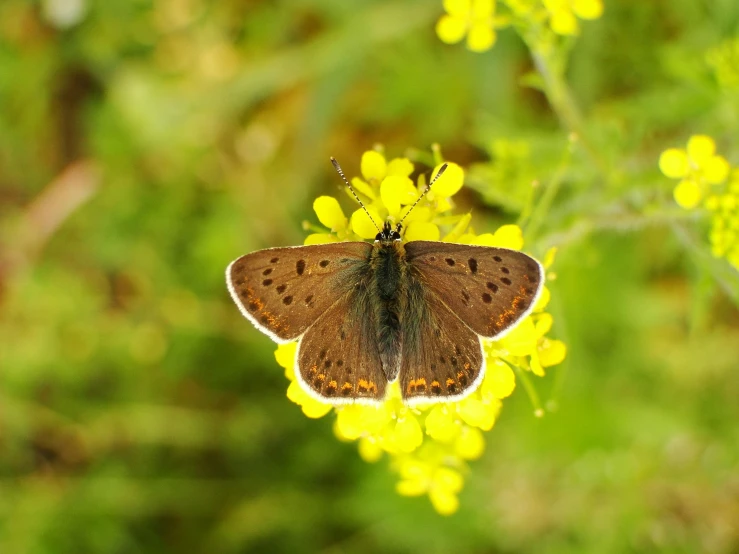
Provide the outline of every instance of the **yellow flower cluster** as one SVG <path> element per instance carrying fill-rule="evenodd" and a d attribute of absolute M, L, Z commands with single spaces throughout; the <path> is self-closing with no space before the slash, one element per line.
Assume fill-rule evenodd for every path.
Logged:
<path fill-rule="evenodd" d="M 725 257 L 731 264 L 739 269 L 739 169 L 732 170 L 726 159 L 716 153 L 716 145 L 711 137 L 704 135 L 694 135 L 689 140 L 686 149 L 671 148 L 662 153 L 659 160 L 659 166 L 662 173 L 668 177 L 680 180 L 674 190 L 675 201 L 684 209 L 692 209 L 701 206 L 712 214 L 712 228 L 710 234 L 713 255 L 717 257 Z"/>
<path fill-rule="evenodd" d="M 318 418 L 336 410 L 335 433 L 343 441 L 358 441 L 360 457 L 369 462 L 378 461 L 385 453 L 391 458 L 391 467 L 399 476 L 397 491 L 403 495 L 414 496 L 427 494 L 438 514 L 451 514 L 457 510 L 459 503 L 457 496 L 463 485 L 467 461 L 479 458 L 483 454 L 485 443 L 483 432 L 493 427 L 501 407 L 501 400 L 511 394 L 515 387 L 514 367 L 543 376 L 544 368 L 561 363 L 566 353 L 565 343 L 545 337 L 552 325 L 552 316 L 543 311 L 549 299 L 549 291 L 545 289 L 533 313 L 501 340 L 485 344 L 487 371 L 479 389 L 461 401 L 409 407 L 402 404 L 397 382 L 391 386 L 386 401 L 380 406 L 355 405 L 334 406 L 322 403 L 307 394 L 295 380 L 294 367 L 296 343 L 279 345 L 275 356 L 290 381 L 287 397 L 300 406 L 307 417 Z M 464 172 L 457 164 L 449 163 L 445 172 L 407 218 L 404 240 L 439 240 L 442 226 L 452 229 L 440 240 L 452 242 L 522 249 L 522 231 L 515 225 L 505 225 L 492 234 L 475 235 L 469 227 L 471 215 L 455 216 L 450 214 L 453 207 L 451 198 L 463 186 Z M 364 152 L 361 163 L 361 178 L 354 178 L 351 182 L 376 221 L 403 217 L 425 188 L 422 178 L 415 186 L 410 177 L 415 168 L 407 158 L 397 158 L 388 162 L 378 151 Z M 315 201 L 314 206 L 318 219 L 328 229 L 308 236 L 305 243 L 312 244 L 343 240 L 373 238 L 377 231 L 360 208 L 347 218 L 335 198 L 324 196 Z"/>
<path fill-rule="evenodd" d="M 469 50 L 476 52 L 483 52 L 493 47 L 496 41 L 496 30 L 513 24 L 517 26 L 539 26 L 544 21 L 550 30 L 559 35 L 575 35 L 579 33 L 578 19 L 591 20 L 599 18 L 604 10 L 602 0 L 500 0 L 502 4 L 508 8 L 509 14 L 502 15 L 497 14 L 497 5 L 495 0 L 443 0 L 445 14 L 437 21 L 436 32 L 442 41 L 449 44 L 458 43 L 467 37 L 466 43 Z"/>

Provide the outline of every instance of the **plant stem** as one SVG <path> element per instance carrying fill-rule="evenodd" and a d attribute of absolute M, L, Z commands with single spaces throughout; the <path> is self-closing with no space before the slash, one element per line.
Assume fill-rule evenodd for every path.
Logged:
<path fill-rule="evenodd" d="M 534 414 L 538 417 L 543 417 L 544 413 L 545 413 L 538 394 L 534 386 L 526 372 L 516 365 L 508 364 L 513 367 L 513 368 L 524 387 L 531 403 L 534 409 Z"/>

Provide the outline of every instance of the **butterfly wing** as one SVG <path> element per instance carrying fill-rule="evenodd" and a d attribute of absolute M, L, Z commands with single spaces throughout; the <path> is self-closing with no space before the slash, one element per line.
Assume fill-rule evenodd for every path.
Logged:
<path fill-rule="evenodd" d="M 542 290 L 544 279 L 544 271 L 540 263 L 522 252 L 501 248 L 426 241 L 412 241 L 405 245 L 406 260 L 410 266 L 412 275 L 422 283 L 423 287 L 430 291 L 468 327 L 477 334 L 486 338 L 500 338 L 531 312 Z"/>
<path fill-rule="evenodd" d="M 420 402 L 451 401 L 460 399 L 476 389 L 485 371 L 485 361 L 480 338 L 466 325 L 431 291 L 420 281 L 410 276 L 408 290 L 408 311 L 403 323 L 403 340 L 401 369 L 399 375 L 402 396 L 405 403 L 412 405 Z"/>
<path fill-rule="evenodd" d="M 278 342 L 287 342 L 299 337 L 338 300 L 348 292 L 358 278 L 365 273 L 372 245 L 362 242 L 344 242 L 330 244 L 266 249 L 245 255 L 232 262 L 226 270 L 227 285 L 233 299 L 243 314 L 260 330 Z"/>
<path fill-rule="evenodd" d="M 384 399 L 387 380 L 383 372 L 375 330 L 374 311 L 370 302 L 369 289 L 371 275 L 365 272 L 354 288 L 337 301 L 310 327 L 300 341 L 296 355 L 296 375 L 303 388 L 320 401 L 336 404 L 356 402 L 365 403 L 379 403 Z"/>

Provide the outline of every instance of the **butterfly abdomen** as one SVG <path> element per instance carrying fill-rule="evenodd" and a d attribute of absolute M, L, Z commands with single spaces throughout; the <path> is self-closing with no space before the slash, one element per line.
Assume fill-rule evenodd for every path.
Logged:
<path fill-rule="evenodd" d="M 402 336 L 401 331 L 404 308 L 407 300 L 404 287 L 405 272 L 404 251 L 403 246 L 398 242 L 385 245 L 378 244 L 374 247 L 371 260 L 372 276 L 374 288 L 373 302 L 378 345 L 384 373 L 389 381 L 394 381 L 397 377 L 400 367 L 400 361 L 402 346 Z"/>

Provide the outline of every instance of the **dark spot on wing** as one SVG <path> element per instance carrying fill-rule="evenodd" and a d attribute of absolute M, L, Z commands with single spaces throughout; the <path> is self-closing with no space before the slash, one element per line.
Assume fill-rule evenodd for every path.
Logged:
<path fill-rule="evenodd" d="M 290 295 L 283 297 L 283 300 L 282 300 L 285 305 L 289 305 L 292 303 L 293 299 L 294 298 Z"/>
<path fill-rule="evenodd" d="M 270 286 L 273 282 L 273 280 L 271 279 L 265 279 L 262 283 L 263 286 Z"/>
<path fill-rule="evenodd" d="M 483 302 L 487 303 L 491 303 L 492 299 L 491 295 L 487 293 L 483 293 L 482 298 Z"/>
<path fill-rule="evenodd" d="M 466 290 L 462 290 L 461 294 L 462 294 L 464 304 L 467 305 L 470 298 L 470 297 Z"/>
<path fill-rule="evenodd" d="M 446 258 L 445 260 L 446 262 L 450 267 L 455 265 L 455 260 L 450 258 Z"/>
<path fill-rule="evenodd" d="M 298 275 L 302 275 L 304 273 L 305 267 L 305 261 L 301 259 L 296 262 L 296 271 Z"/>
<path fill-rule="evenodd" d="M 507 285 L 511 285 L 512 281 L 509 278 L 505 277 L 503 278 L 501 278 L 501 282 L 502 282 Z"/>
<path fill-rule="evenodd" d="M 319 360 L 323 360 L 326 356 L 327 355 L 327 351 L 324 349 L 320 351 L 319 356 Z"/>
<path fill-rule="evenodd" d="M 265 276 L 266 276 L 272 273 L 272 268 L 267 268 L 261 273 Z"/>
<path fill-rule="evenodd" d="M 501 267 L 501 271 L 505 274 L 509 274 L 510 272 L 510 270 L 506 267 Z"/>
<path fill-rule="evenodd" d="M 287 287 L 287 285 L 286 284 L 282 284 L 276 287 L 276 291 L 280 294 L 284 293 Z"/>
<path fill-rule="evenodd" d="M 436 395 L 440 395 L 442 392 L 441 386 L 439 382 L 440 381 L 435 380 L 431 382 L 431 392 Z"/>
<path fill-rule="evenodd" d="M 273 257 L 270 261 L 270 263 L 277 263 L 279 260 L 279 258 L 277 257 Z"/>
<path fill-rule="evenodd" d="M 262 315 L 260 318 L 261 323 L 265 325 L 267 325 L 269 322 L 269 317 L 266 315 Z"/>
<path fill-rule="evenodd" d="M 313 295 L 311 294 L 306 297 L 304 301 L 306 305 L 310 306 L 312 305 Z"/>
<path fill-rule="evenodd" d="M 527 269 L 531 271 L 535 271 L 538 269 L 536 265 L 532 262 L 528 262 L 526 265 Z"/>
<path fill-rule="evenodd" d="M 258 309 L 258 305 L 256 303 L 252 302 L 248 304 L 248 310 L 254 312 L 252 311 L 256 311 Z"/>
<path fill-rule="evenodd" d="M 338 368 L 339 367 L 342 367 L 344 362 L 342 361 L 344 360 L 337 360 L 336 364 Z M 351 371 L 347 369 L 347 373 L 351 373 Z"/>
<path fill-rule="evenodd" d="M 502 258 L 501 257 L 496 255 L 492 258 L 497 262 L 501 262 L 502 260 Z"/>
<path fill-rule="evenodd" d="M 332 366 L 332 361 L 328 359 L 324 361 L 324 367 L 328 369 L 329 368 Z"/>
<path fill-rule="evenodd" d="M 494 293 L 496 293 L 498 291 L 499 287 L 495 284 L 491 282 L 488 282 L 486 286 L 489 289 Z"/>
<path fill-rule="evenodd" d="M 472 273 L 476 273 L 478 268 L 478 264 L 476 259 L 472 258 L 471 257 L 468 261 L 468 265 Z"/>
<path fill-rule="evenodd" d="M 324 268 L 328 266 L 330 262 L 328 261 L 330 260 L 323 260 L 319 263 L 320 267 Z"/>

